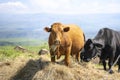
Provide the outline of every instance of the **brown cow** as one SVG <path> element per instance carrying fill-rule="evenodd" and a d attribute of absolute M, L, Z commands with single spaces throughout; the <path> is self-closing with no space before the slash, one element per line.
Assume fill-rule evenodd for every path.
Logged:
<path fill-rule="evenodd" d="M 85 39 L 83 31 L 77 26 L 75 25 L 64 25 L 60 23 L 53 23 L 55 24 L 51 25 L 51 28 L 47 27 L 44 28 L 46 32 L 50 32 L 49 41 L 48 40 L 49 46 L 51 57 L 51 61 L 54 62 L 55 62 L 55 55 L 57 55 L 57 59 L 58 59 L 62 56 L 60 55 L 65 55 L 65 62 L 67 66 L 69 65 L 70 61 L 70 55 L 74 56 L 75 54 L 76 56 L 76 58 L 79 62 L 80 56 L 80 50 L 83 48 L 84 44 L 84 37 Z"/>

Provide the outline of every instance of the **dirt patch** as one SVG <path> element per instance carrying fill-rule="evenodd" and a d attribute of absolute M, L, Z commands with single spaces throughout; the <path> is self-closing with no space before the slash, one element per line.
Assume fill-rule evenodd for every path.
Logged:
<path fill-rule="evenodd" d="M 101 68 L 103 67 L 97 67 L 96 64 L 90 63 L 81 63 L 79 64 L 74 62 L 70 63 L 72 64 L 72 67 L 67 67 L 63 64 L 65 63 L 56 63 L 54 64 L 50 62 L 50 58 L 48 56 L 44 55 L 45 56 L 40 56 L 40 58 L 38 59 L 32 59 L 18 58 L 14 60 L 2 62 L 2 65 L 0 65 L 0 80 L 120 80 L 120 76 L 118 75 L 120 75 L 117 71 L 117 70 L 116 66 L 114 69 L 115 73 L 111 75 L 112 74 L 109 74 L 105 71 Z"/>

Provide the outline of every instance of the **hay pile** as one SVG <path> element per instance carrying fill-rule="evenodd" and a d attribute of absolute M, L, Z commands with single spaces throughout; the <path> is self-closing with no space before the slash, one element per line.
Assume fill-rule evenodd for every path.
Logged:
<path fill-rule="evenodd" d="M 120 80 L 120 76 L 119 76 L 120 74 L 118 73 L 117 72 L 117 68 L 114 69 L 115 73 L 111 75 L 112 74 L 109 74 L 102 69 L 102 67 L 97 67 L 95 64 L 91 63 L 85 64 L 87 63 L 81 63 L 79 64 L 74 62 L 70 63 L 73 65 L 70 67 L 66 67 L 62 62 L 57 64 L 58 63 L 54 64 L 50 62 L 50 58 L 49 57 L 44 55 L 45 56 L 40 56 L 40 58 L 38 59 L 32 59 L 18 58 L 15 60 L 8 61 L 2 62 L 2 64 L 0 66 L 0 80 Z"/>

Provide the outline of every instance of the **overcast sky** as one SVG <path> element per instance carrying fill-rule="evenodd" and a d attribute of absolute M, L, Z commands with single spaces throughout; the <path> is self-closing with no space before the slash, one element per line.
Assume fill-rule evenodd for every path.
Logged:
<path fill-rule="evenodd" d="M 32 13 L 46 13 L 63 14 L 81 14 L 98 13 L 120 13 L 120 0 L 0 0 L 0 13 L 10 13 L 14 14 L 19 13 L 19 14 Z"/>

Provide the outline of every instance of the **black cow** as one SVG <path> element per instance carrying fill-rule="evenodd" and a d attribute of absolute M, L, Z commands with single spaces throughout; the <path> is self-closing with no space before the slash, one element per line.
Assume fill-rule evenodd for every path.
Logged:
<path fill-rule="evenodd" d="M 120 32 L 118 32 L 108 28 L 102 28 L 104 29 L 100 29 L 98 33 L 94 39 L 88 39 L 85 44 L 84 47 L 84 48 L 81 53 L 81 60 L 86 61 L 84 62 L 89 62 L 91 59 L 97 57 L 95 56 L 99 56 L 101 61 L 102 61 L 104 68 L 105 71 L 106 69 L 106 60 L 110 61 L 108 63 L 109 69 L 109 73 L 113 73 L 113 69 L 112 71 L 111 67 L 116 60 L 117 58 L 120 54 Z M 120 72 L 120 60 L 119 58 L 117 62 L 119 67 L 118 68 L 118 72 Z"/>

